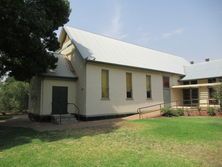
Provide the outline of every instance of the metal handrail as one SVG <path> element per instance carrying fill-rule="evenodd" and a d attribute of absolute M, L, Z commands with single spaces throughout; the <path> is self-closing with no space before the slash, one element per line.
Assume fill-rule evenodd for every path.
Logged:
<path fill-rule="evenodd" d="M 176 106 L 177 108 L 177 101 L 171 101 L 173 102 L 165 103 L 159 103 L 154 105 L 144 106 L 146 107 L 141 107 L 137 109 L 137 113 L 139 114 L 139 118 L 141 119 L 141 115 L 147 113 L 149 113 L 161 110 L 162 109 L 162 105 L 170 104 L 171 107 Z M 143 112 L 140 110 L 145 109 L 146 109 L 154 107 L 157 107 L 155 106 L 159 106 L 159 108 L 154 110 Z M 175 103 L 175 105 L 171 105 L 174 103 Z"/>
<path fill-rule="evenodd" d="M 79 120 L 80 109 L 79 108 L 75 103 L 67 103 L 67 105 L 71 105 L 75 107 L 77 111 L 77 119 Z M 76 113 L 75 112 L 75 114 L 76 114 Z"/>
<path fill-rule="evenodd" d="M 138 108 L 137 111 L 138 115 L 139 113 L 139 117 L 141 120 L 141 115 L 147 113 L 149 113 L 161 110 L 162 109 L 162 105 L 170 104 L 170 107 L 174 107 L 175 106 L 177 109 L 178 105 L 178 101 L 173 101 L 169 103 L 161 103 L 147 106 Z M 210 106 L 213 105 L 214 107 L 220 104 L 210 104 L 209 105 L 209 100 L 213 100 L 215 99 L 211 99 L 207 98 L 208 99 L 198 99 L 201 100 L 207 100 L 208 102 L 206 103 L 200 102 L 196 105 L 185 105 L 187 106 L 182 105 L 182 109 L 184 109 L 186 107 L 190 107 L 190 109 L 198 109 L 199 113 L 201 109 L 201 105 L 207 105 L 208 108 Z M 158 107 L 159 105 L 159 108 L 157 109 L 152 110 L 143 112 L 140 110 L 145 109 L 146 109 L 154 107 Z M 173 105 L 171 104 L 175 103 L 175 105 Z"/>

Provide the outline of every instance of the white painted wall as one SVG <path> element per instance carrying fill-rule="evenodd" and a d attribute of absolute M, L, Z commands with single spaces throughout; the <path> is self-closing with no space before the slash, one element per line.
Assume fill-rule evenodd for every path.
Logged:
<path fill-rule="evenodd" d="M 96 64 L 92 63 L 88 63 L 86 67 L 86 115 L 89 116 L 112 115 L 119 114 L 135 113 L 137 110 L 137 108 L 149 105 L 161 103 L 163 102 L 163 92 L 162 77 L 163 75 L 170 76 L 172 84 L 176 84 L 177 79 L 179 79 L 178 75 L 166 74 L 159 72 L 148 71 L 130 68 L 119 67 L 112 65 Z M 109 92 L 110 96 L 109 100 L 105 100 L 101 99 L 101 69 L 105 69 L 109 70 Z M 132 72 L 133 88 L 133 99 L 131 100 L 126 99 L 126 72 Z M 146 99 L 146 75 L 151 75 L 152 99 Z"/>
<path fill-rule="evenodd" d="M 41 110 L 40 115 L 51 115 L 52 111 L 52 87 L 55 86 L 61 86 L 68 87 L 68 103 L 74 103 L 76 104 L 76 85 L 76 81 L 69 80 L 53 79 L 48 79 L 50 78 L 42 80 L 42 89 L 41 94 L 42 92 L 41 99 Z M 75 108 L 71 105 L 68 105 L 68 113 L 73 113 L 74 109 Z"/>

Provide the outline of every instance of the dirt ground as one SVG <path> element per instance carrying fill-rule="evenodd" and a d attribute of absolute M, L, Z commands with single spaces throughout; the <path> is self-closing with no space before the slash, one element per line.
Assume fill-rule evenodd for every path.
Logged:
<path fill-rule="evenodd" d="M 31 128 L 38 131 L 45 131 L 62 130 L 69 129 L 69 128 L 73 129 L 86 128 L 90 127 L 109 126 L 118 127 L 123 125 L 126 120 L 135 120 L 139 119 L 139 115 L 137 114 L 127 117 L 120 118 L 114 119 L 110 119 L 94 121 L 79 121 L 74 123 L 62 124 L 60 125 L 51 123 L 41 122 L 33 122 L 29 120 L 27 115 L 23 115 L 13 116 L 13 118 L 6 120 L 1 120 L 0 122 L 0 126 L 4 126 L 17 127 Z M 142 118 L 151 118 L 160 116 L 160 112 L 153 112 L 155 113 L 145 114 L 144 114 Z"/>

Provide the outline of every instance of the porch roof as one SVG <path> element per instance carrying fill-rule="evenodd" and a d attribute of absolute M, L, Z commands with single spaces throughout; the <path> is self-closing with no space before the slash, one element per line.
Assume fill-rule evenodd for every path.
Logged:
<path fill-rule="evenodd" d="M 204 62 L 195 64 L 188 66 L 185 67 L 185 77 L 181 79 L 181 81 L 185 81 L 201 79 L 206 79 L 211 78 L 222 77 L 222 59 L 218 59 L 216 60 L 212 60 L 208 62 Z"/>
<path fill-rule="evenodd" d="M 170 88 L 174 89 L 187 88 L 196 88 L 201 87 L 212 86 L 216 86 L 222 84 L 220 83 L 206 83 L 202 84 L 198 84 L 184 85 L 179 85 L 173 86 Z"/>

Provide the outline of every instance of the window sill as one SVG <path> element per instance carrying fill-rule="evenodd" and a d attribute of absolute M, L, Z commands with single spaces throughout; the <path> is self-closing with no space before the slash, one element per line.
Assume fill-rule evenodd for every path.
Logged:
<path fill-rule="evenodd" d="M 101 98 L 101 101 L 109 101 L 111 99 L 109 98 Z"/>
<path fill-rule="evenodd" d="M 135 100 L 132 98 L 126 98 L 126 100 Z"/>

